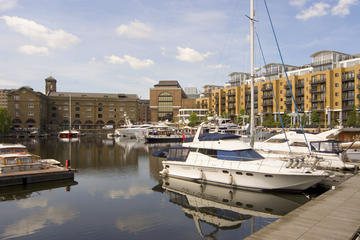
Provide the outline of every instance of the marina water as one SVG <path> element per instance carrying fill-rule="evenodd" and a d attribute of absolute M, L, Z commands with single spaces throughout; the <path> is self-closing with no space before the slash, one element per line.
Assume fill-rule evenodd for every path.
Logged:
<path fill-rule="evenodd" d="M 55 158 L 65 165 L 65 160 L 70 160 L 71 167 L 78 169 L 74 181 L 59 181 L 0 189 L 0 239 L 150 239 L 230 239 L 242 239 L 310 200 L 309 196 L 305 194 L 261 193 L 200 184 L 177 179 L 162 179 L 158 174 L 162 168 L 161 159 L 152 157 L 151 152 L 164 147 L 164 145 L 147 145 L 142 142 L 114 140 L 87 136 L 74 143 L 60 142 L 57 138 L 37 139 L 24 139 L 19 142 L 27 146 L 30 152 L 39 155 L 43 158 Z M 15 142 L 15 139 L 7 139 L 6 142 Z"/>

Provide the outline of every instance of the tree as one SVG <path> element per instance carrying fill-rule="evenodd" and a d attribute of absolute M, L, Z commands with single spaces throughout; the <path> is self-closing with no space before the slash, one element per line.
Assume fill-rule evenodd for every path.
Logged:
<path fill-rule="evenodd" d="M 201 122 L 200 121 L 196 113 L 194 111 L 189 117 L 189 121 L 188 125 L 192 127 L 196 126 L 197 125 Z"/>
<path fill-rule="evenodd" d="M 290 127 L 291 123 L 291 118 L 287 112 L 285 112 L 282 117 L 283 123 L 285 128 L 288 127 Z"/>
<path fill-rule="evenodd" d="M 354 127 L 358 125 L 357 112 L 355 108 L 351 111 L 350 110 L 349 117 L 346 122 L 345 125 L 350 127 Z"/>
<path fill-rule="evenodd" d="M 8 133 L 11 127 L 11 118 L 6 108 L 4 108 L 0 107 L 0 134 Z"/>
<path fill-rule="evenodd" d="M 320 117 L 318 112 L 317 111 L 313 111 L 311 114 L 311 120 L 314 125 L 319 125 L 320 123 Z"/>

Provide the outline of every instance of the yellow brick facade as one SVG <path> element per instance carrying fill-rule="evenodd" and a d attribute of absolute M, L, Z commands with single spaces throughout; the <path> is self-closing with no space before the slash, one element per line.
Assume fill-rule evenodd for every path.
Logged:
<path fill-rule="evenodd" d="M 320 124 L 325 127 L 332 125 L 343 124 L 348 118 L 349 112 L 355 107 L 359 107 L 360 103 L 360 64 L 349 67 L 342 67 L 316 72 L 311 72 L 301 75 L 293 75 L 288 78 L 291 85 L 292 92 L 298 111 L 302 116 L 306 116 L 306 121 L 307 125 L 311 125 L 311 112 L 317 111 L 320 118 Z M 288 83 L 286 77 L 282 77 L 271 81 L 259 81 L 254 83 L 255 101 L 255 112 L 258 123 L 263 121 L 263 116 L 267 114 L 273 114 L 275 116 L 278 112 L 282 113 L 295 113 L 296 111 Z M 222 89 L 213 90 L 209 98 L 197 98 L 198 108 L 206 108 L 211 112 L 220 116 L 225 112 L 226 115 L 234 119 L 240 112 L 242 108 L 248 113 L 250 113 L 250 84 L 240 85 L 241 86 L 226 87 Z M 203 104 L 206 100 L 209 104 Z M 294 116 L 294 124 L 296 117 Z"/>

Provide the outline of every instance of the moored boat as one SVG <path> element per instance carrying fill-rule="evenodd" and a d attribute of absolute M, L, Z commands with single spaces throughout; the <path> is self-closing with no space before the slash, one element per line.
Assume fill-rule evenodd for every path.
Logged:
<path fill-rule="evenodd" d="M 294 163 L 281 160 L 271 159 L 264 158 L 247 144 L 238 139 L 237 135 L 209 134 L 203 135 L 202 139 L 199 138 L 201 128 L 200 126 L 193 142 L 183 144 L 182 148 L 170 148 L 166 161 L 162 161 L 164 169 L 160 173 L 164 175 L 224 185 L 241 188 L 247 188 L 265 190 L 302 191 L 318 183 L 329 175 L 326 171 L 316 170 L 314 165 L 308 165 L 301 161 Z"/>

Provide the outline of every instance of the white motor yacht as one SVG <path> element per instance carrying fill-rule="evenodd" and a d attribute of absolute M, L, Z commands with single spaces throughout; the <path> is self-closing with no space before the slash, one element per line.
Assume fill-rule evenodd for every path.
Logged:
<path fill-rule="evenodd" d="M 282 133 L 276 135 L 263 142 L 255 142 L 254 147 L 261 155 L 267 158 L 277 158 L 299 157 L 303 157 L 310 154 L 312 157 L 307 159 L 316 159 L 319 161 L 318 165 L 323 168 L 338 169 L 347 169 L 355 167 L 350 164 L 345 164 L 344 160 L 344 156 L 341 149 L 339 147 L 339 142 L 335 140 L 330 140 L 326 138 L 337 131 L 336 129 L 318 134 L 300 133 L 293 131 L 287 132 L 286 135 Z"/>
<path fill-rule="evenodd" d="M 314 166 L 308 166 L 301 161 L 294 162 L 265 158 L 253 149 L 247 144 L 238 139 L 238 136 L 227 134 L 220 134 L 216 133 L 204 134 L 199 138 L 202 126 L 200 125 L 192 143 L 183 143 L 182 147 L 174 148 L 170 148 L 166 160 L 162 162 L 164 168 L 160 173 L 164 175 L 206 182 L 218 184 L 229 185 L 235 187 L 268 190 L 302 191 L 318 183 L 329 175 L 326 171 L 316 170 Z"/>

